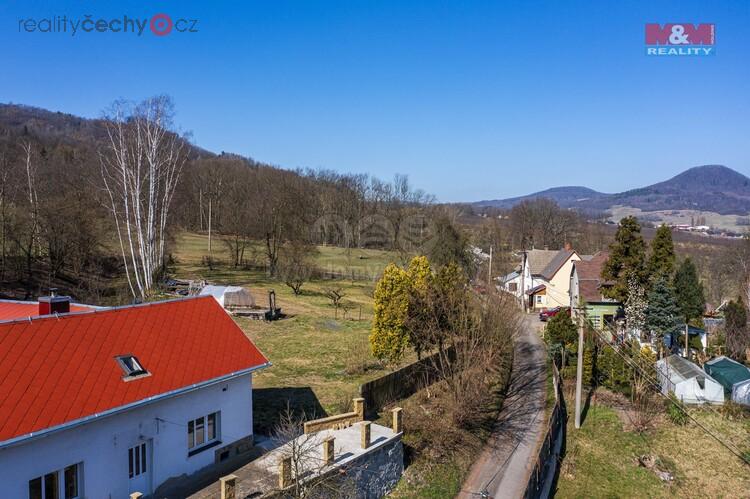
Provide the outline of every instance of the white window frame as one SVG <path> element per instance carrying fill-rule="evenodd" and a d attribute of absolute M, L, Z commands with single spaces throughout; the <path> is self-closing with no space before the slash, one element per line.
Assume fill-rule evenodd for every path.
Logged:
<path fill-rule="evenodd" d="M 193 452 L 200 449 L 220 441 L 220 411 L 216 411 L 189 421 L 187 425 L 188 447 L 188 452 Z M 213 416 L 213 436 L 209 436 L 209 419 Z M 200 429 L 201 442 L 198 442 L 199 438 L 198 429 L 200 425 Z"/>
<path fill-rule="evenodd" d="M 128 449 L 128 473 L 129 479 L 133 479 L 139 477 L 147 472 L 148 468 L 150 465 L 147 453 L 148 446 L 147 446 L 146 442 L 142 442 Z"/>
<path fill-rule="evenodd" d="M 32 481 L 39 479 L 41 483 L 41 497 L 44 499 L 46 490 L 45 477 L 55 474 L 57 482 L 57 489 L 56 497 L 60 499 L 80 499 L 84 497 L 83 488 L 83 462 L 78 462 L 50 472 L 37 477 L 32 478 L 29 482 L 29 489 Z M 76 467 L 75 477 L 77 489 L 77 495 L 73 496 L 66 496 L 66 480 L 65 471 L 69 468 L 74 466 Z"/>

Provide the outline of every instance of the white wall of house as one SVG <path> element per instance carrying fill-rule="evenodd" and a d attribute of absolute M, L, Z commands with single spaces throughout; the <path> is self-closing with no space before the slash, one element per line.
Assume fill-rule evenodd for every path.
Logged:
<path fill-rule="evenodd" d="M 228 381 L 197 389 L 191 392 L 134 408 L 120 414 L 109 416 L 18 445 L 0 449 L 0 481 L 3 497 L 24 498 L 29 496 L 29 480 L 77 463 L 82 463 L 82 486 L 79 497 L 110 499 L 126 497 L 136 491 L 148 494 L 169 478 L 193 473 L 215 462 L 215 450 L 252 434 L 252 374 L 248 373 Z M 217 436 L 222 443 L 189 457 L 187 427 L 188 421 L 219 411 L 220 415 Z M 148 441 L 147 474 L 133 479 L 129 478 L 129 448 Z"/>
<path fill-rule="evenodd" d="M 578 307 L 580 301 L 580 297 L 579 278 L 578 273 L 574 268 L 571 272 L 569 287 L 569 301 L 568 305 L 572 308 Z"/>

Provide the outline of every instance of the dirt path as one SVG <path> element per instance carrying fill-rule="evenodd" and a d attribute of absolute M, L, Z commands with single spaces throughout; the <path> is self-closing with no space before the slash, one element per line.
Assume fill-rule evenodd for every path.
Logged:
<path fill-rule="evenodd" d="M 480 497 L 495 498 L 519 498 L 523 496 L 543 431 L 545 411 L 546 387 L 546 353 L 544 345 L 537 332 L 541 325 L 535 315 L 529 315 L 524 318 L 524 328 L 514 345 L 514 362 L 509 392 L 498 419 L 493 435 L 473 467 L 458 497 L 464 499 Z"/>

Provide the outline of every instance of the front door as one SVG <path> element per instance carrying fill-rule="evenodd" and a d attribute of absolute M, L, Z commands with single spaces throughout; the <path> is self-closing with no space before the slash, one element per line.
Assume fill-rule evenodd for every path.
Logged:
<path fill-rule="evenodd" d="M 152 440 L 143 441 L 128 449 L 128 463 L 129 493 L 138 492 L 147 495 L 151 495 L 151 481 L 153 464 L 152 461 Z"/>

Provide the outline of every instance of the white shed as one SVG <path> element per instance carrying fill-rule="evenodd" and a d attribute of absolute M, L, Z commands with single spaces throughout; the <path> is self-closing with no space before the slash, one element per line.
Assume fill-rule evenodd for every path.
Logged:
<path fill-rule="evenodd" d="M 695 364 L 679 355 L 671 355 L 656 362 L 657 374 L 663 394 L 674 393 L 677 398 L 687 404 L 699 404 L 703 403 L 718 404 L 724 404 L 724 387 Z"/>
<path fill-rule="evenodd" d="M 255 302 L 251 293 L 245 288 L 237 286 L 227 286 L 205 285 L 200 292 L 200 295 L 208 295 L 213 296 L 220 305 L 225 309 L 229 310 L 236 309 L 251 308 L 255 306 Z"/>

